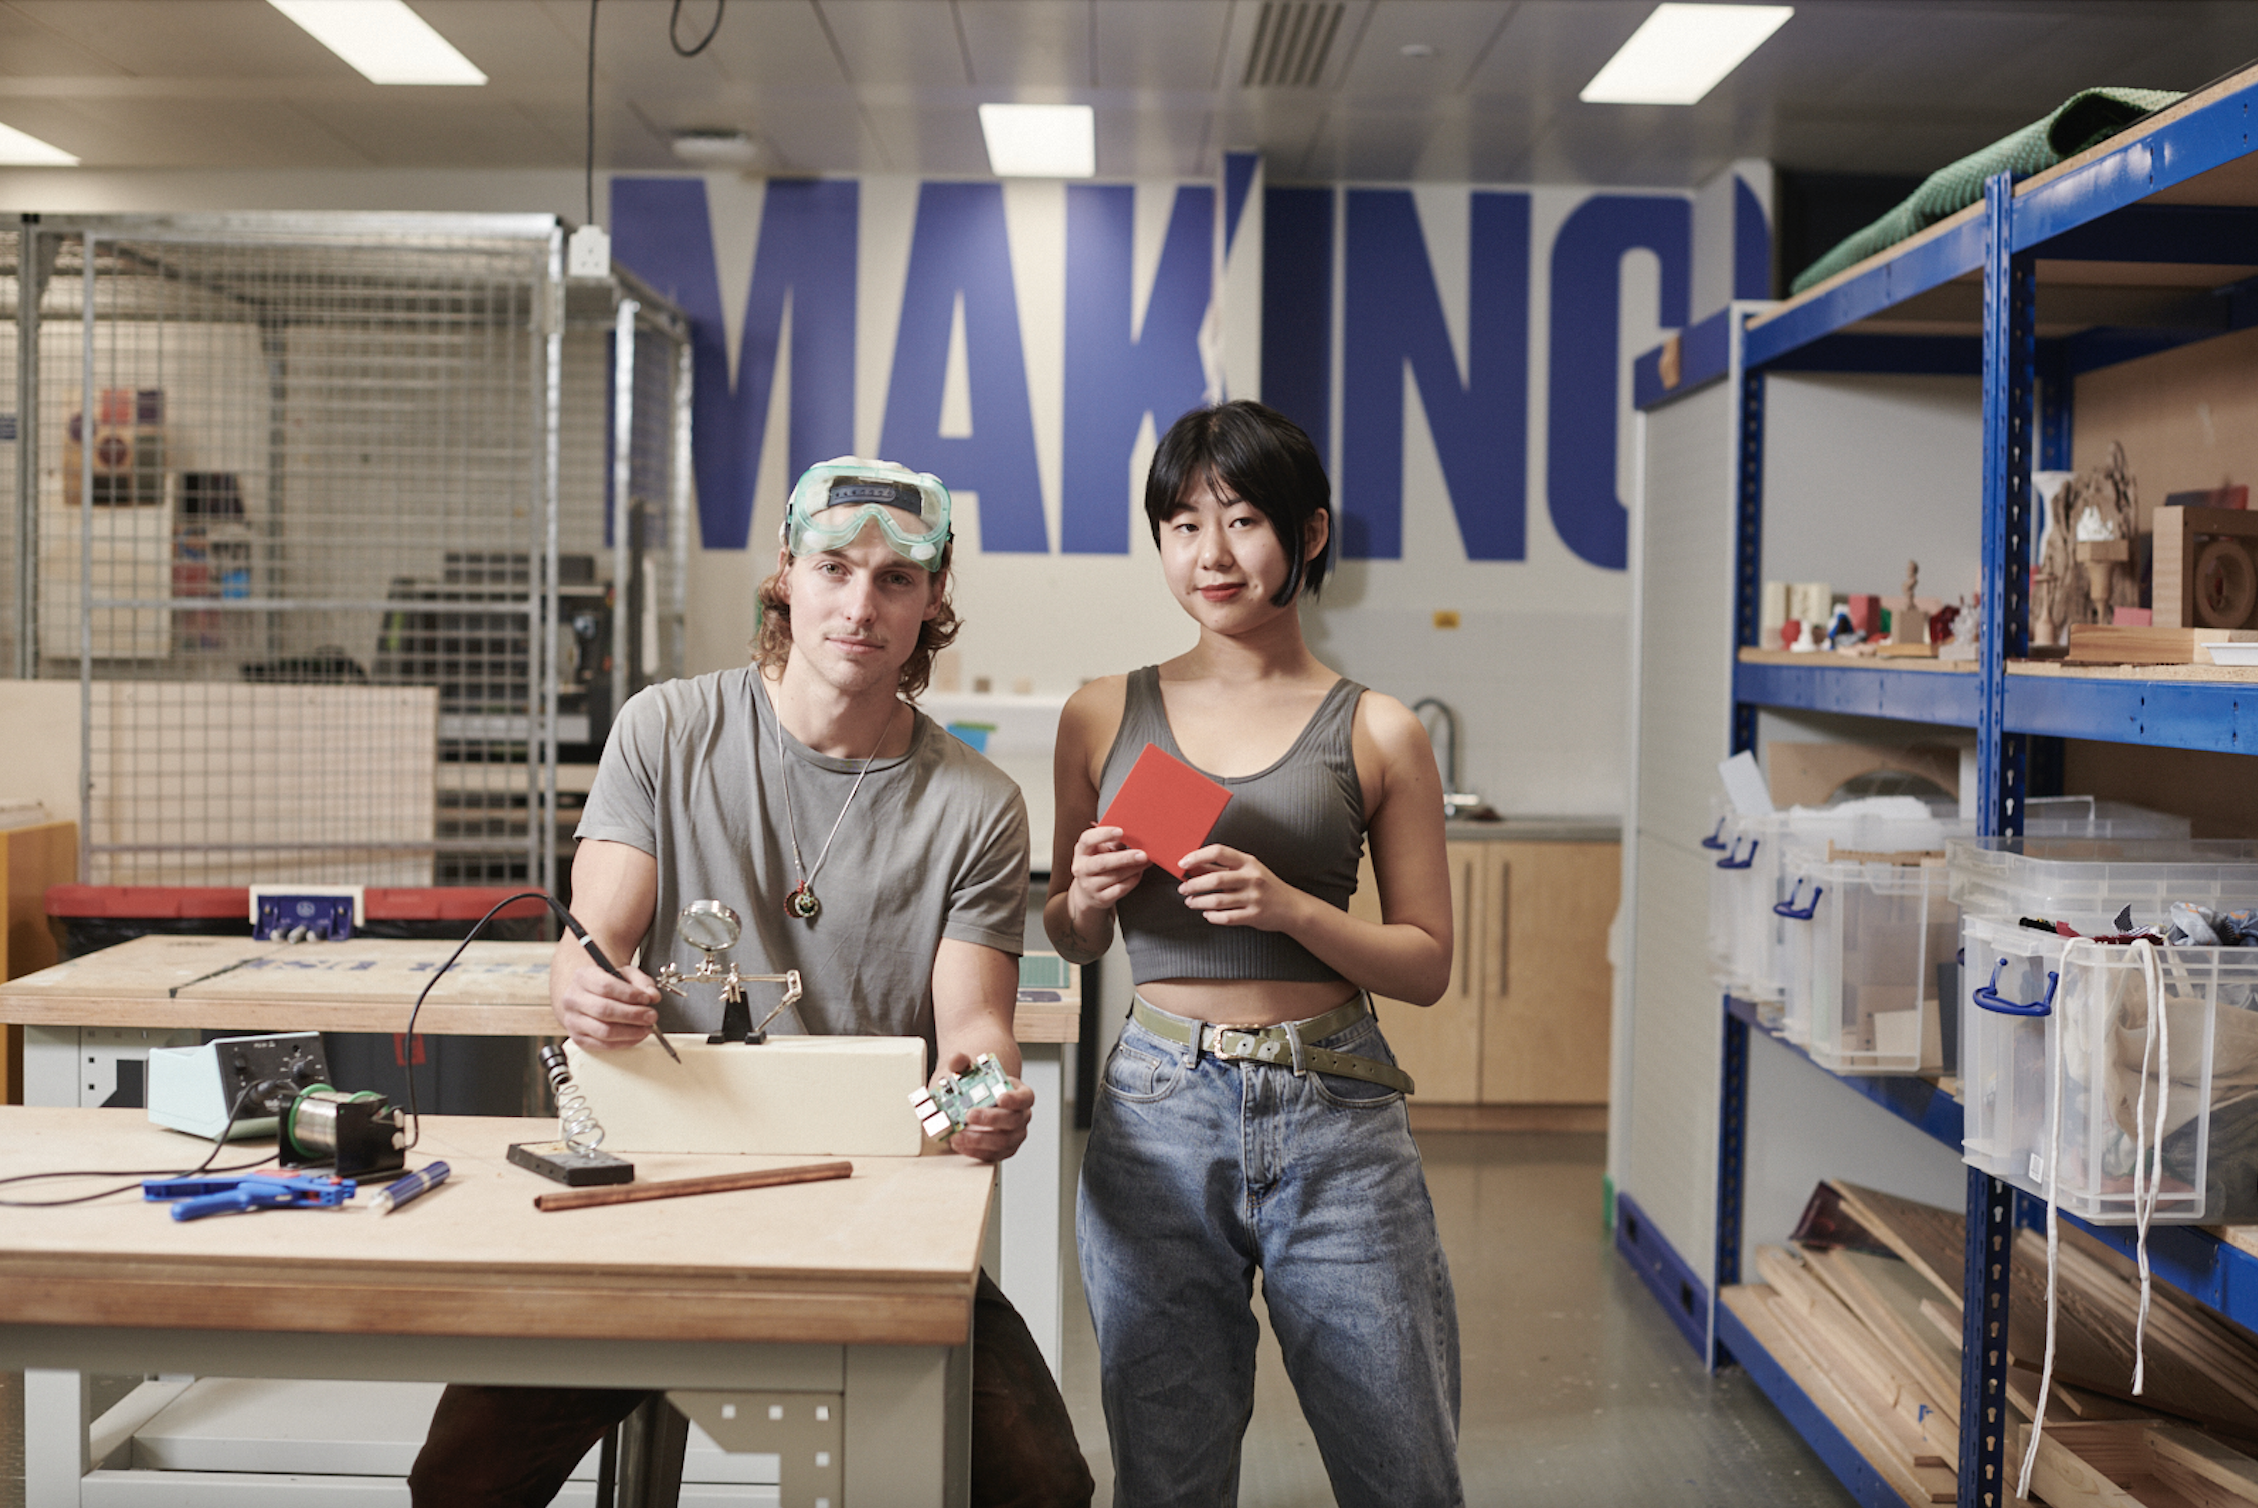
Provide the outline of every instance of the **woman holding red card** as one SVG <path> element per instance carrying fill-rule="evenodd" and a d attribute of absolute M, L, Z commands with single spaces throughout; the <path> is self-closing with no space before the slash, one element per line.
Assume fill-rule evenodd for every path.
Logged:
<path fill-rule="evenodd" d="M 1330 487 L 1308 436 L 1276 411 L 1245 400 L 1185 414 L 1158 445 L 1144 497 L 1168 589 L 1199 629 L 1195 646 L 1167 663 L 1090 683 L 1067 702 L 1056 749 L 1057 824 L 1046 930 L 1064 957 L 1086 963 L 1107 951 L 1119 923 L 1138 994 L 1098 1088 L 1076 1216 L 1081 1267 L 1100 1346 L 1101 1383 L 1121 1505 L 1235 1502 L 1241 1437 L 1251 1415 L 1257 1326 L 1250 1304 L 1255 1271 L 1290 1375 L 1341 1505 L 1457 1504 L 1458 1345 L 1453 1294 L 1404 1103 L 1411 1086 L 1384 1043 L 1368 993 L 1429 1005 L 1448 987 L 1453 944 L 1440 782 L 1425 729 L 1401 703 L 1334 674 L 1305 645 L 1297 604 L 1317 594 L 1330 562 Z M 1183 853 L 1150 852 L 1129 840 L 1180 791 L 1214 783 L 1230 795 L 1204 842 Z M 1159 811 L 1135 789 L 1115 800 L 1148 745 L 1190 766 L 1161 777 Z M 1364 922 L 1346 912 L 1369 841 L 1384 921 Z"/>

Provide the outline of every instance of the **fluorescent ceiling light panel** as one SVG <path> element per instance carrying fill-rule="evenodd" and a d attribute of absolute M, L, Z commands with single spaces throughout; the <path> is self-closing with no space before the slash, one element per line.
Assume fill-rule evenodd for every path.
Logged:
<path fill-rule="evenodd" d="M 489 79 L 402 0 L 269 0 L 270 4 L 372 82 L 381 85 L 484 85 Z"/>
<path fill-rule="evenodd" d="M 1794 14 L 1792 5 L 1664 3 L 1657 8 L 1581 92 L 1579 99 L 1591 103 L 1691 105 L 1697 103 Z"/>
<path fill-rule="evenodd" d="M 1086 105 L 1039 105 L 986 103 L 978 108 L 992 171 L 999 176 L 1062 178 L 1089 178 L 1095 175 L 1094 110 Z"/>
<path fill-rule="evenodd" d="M 79 158 L 26 133 L 0 123 L 0 165 L 53 166 L 78 166 Z"/>

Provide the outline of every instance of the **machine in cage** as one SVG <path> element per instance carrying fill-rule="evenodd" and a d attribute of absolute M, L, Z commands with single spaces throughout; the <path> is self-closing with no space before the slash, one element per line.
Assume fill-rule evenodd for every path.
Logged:
<path fill-rule="evenodd" d="M 0 236 L 0 292 L 12 296 L 10 383 L 16 435 L 5 628 L 18 677 L 78 679 L 87 776 L 80 829 L 86 878 L 109 883 L 553 881 L 557 847 L 557 766 L 594 760 L 614 709 L 640 684 L 680 672 L 688 521 L 689 332 L 682 316 L 627 275 L 566 279 L 563 226 L 551 217 L 333 214 L 27 218 Z"/>

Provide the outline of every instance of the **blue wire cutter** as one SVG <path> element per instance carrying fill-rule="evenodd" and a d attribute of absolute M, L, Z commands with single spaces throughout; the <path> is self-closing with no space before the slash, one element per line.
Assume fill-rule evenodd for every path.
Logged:
<path fill-rule="evenodd" d="M 265 1208 L 336 1207 L 355 1196 L 356 1182 L 319 1175 L 288 1175 L 275 1172 L 201 1178 L 149 1179 L 142 1182 L 145 1201 L 173 1201 L 172 1219 L 184 1221 L 216 1214 L 246 1212 Z"/>

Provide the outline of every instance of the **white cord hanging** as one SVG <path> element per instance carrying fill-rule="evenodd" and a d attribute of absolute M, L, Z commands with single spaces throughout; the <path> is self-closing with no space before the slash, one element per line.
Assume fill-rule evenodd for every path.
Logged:
<path fill-rule="evenodd" d="M 2145 1372 L 2145 1323 L 2151 1307 L 2152 1283 L 2148 1249 L 2148 1234 L 2162 1183 L 2162 1155 L 2169 1096 L 2169 1028 L 2157 945 L 2140 943 L 2131 944 L 2140 959 L 2147 1000 L 2148 1012 L 2135 1113 L 2134 1192 L 2137 1255 L 2140 1285 L 2135 1334 L 2135 1359 L 2131 1392 L 2137 1397 L 2143 1392 Z M 2155 1047 L 2157 1107 L 2152 1145 L 2144 1144 L 2150 1049 Z M 2153 1169 L 2147 1162 L 2153 1155 Z"/>
<path fill-rule="evenodd" d="M 2051 1391 L 2058 1325 L 2057 1281 L 2059 1248 L 2058 1194 L 2061 1153 L 2061 1104 L 2063 1096 L 2066 1028 L 2057 1016 L 2054 1030 L 2048 1033 L 2052 1066 L 2048 1094 L 2049 1140 L 2046 1166 L 2047 1248 L 2046 1319 L 2042 1365 L 2032 1424 L 2016 1489 L 2017 1498 L 2027 1500 Z M 2059 966 L 2061 979 L 2068 979 L 2074 949 L 2093 946 L 2088 939 L 2078 938 L 2067 943 Z M 2057 990 L 2056 998 L 2066 1004 L 2069 992 Z M 2007 1259 L 2012 1263 L 2012 1244 L 2010 1240 Z"/>

